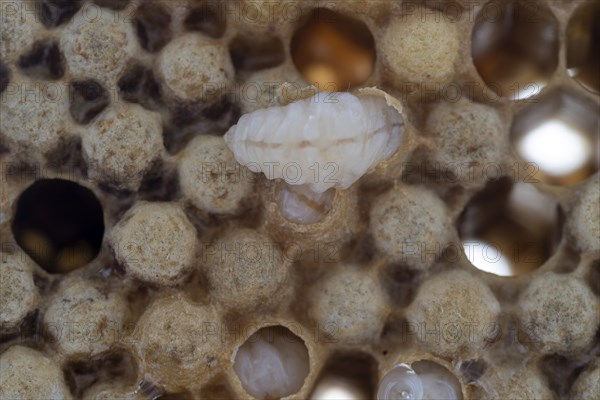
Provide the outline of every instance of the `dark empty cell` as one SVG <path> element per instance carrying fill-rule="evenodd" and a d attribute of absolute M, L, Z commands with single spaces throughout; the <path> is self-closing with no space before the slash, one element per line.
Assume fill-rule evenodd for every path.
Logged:
<path fill-rule="evenodd" d="M 59 79 L 64 75 L 65 71 L 64 65 L 65 61 L 64 57 L 60 51 L 58 42 L 52 41 L 40 41 L 35 43 L 30 51 L 19 58 L 18 65 L 20 69 L 24 71 L 28 75 L 43 79 Z"/>
<path fill-rule="evenodd" d="M 147 108 L 153 109 L 160 105 L 161 97 L 160 88 L 151 70 L 139 64 L 128 69 L 118 82 L 119 91 L 124 100 L 131 102 L 138 103 Z"/>
<path fill-rule="evenodd" d="M 7 87 L 10 81 L 11 75 L 10 69 L 5 65 L 4 64 L 0 64 L 0 93 L 2 93 Z"/>
<path fill-rule="evenodd" d="M 18 199 L 12 230 L 18 244 L 30 257 L 49 273 L 65 273 L 84 265 L 97 256 L 102 243 L 104 232 L 104 223 L 102 206 L 92 191 L 74 182 L 60 179 L 43 179 L 35 182 L 22 193 Z"/>
<path fill-rule="evenodd" d="M 49 28 L 58 26 L 66 22 L 78 11 L 82 4 L 82 0 L 40 0 L 41 6 L 40 5 L 41 19 L 42 23 Z"/>
<path fill-rule="evenodd" d="M 113 9 L 117 10 L 121 10 L 125 8 L 129 2 L 129 0 L 94 0 L 94 3 L 101 7 L 104 7 Z"/>
<path fill-rule="evenodd" d="M 546 85 L 558 64 L 559 40 L 558 22 L 549 8 L 541 2 L 529 0 L 492 0 L 485 4 L 475 19 L 471 43 L 472 58 L 475 66 L 481 77 L 493 92 L 500 96 L 518 100 L 535 95 Z"/>
<path fill-rule="evenodd" d="M 70 111 L 71 115 L 76 122 L 82 124 L 87 124 L 97 115 L 108 106 L 110 99 L 107 91 L 97 82 L 89 80 L 90 81 L 73 82 L 70 87 Z"/>
<path fill-rule="evenodd" d="M 226 27 L 226 22 L 221 13 L 208 5 L 203 6 L 192 9 L 184 21 L 184 25 L 187 30 L 201 32 L 213 38 L 219 38 L 224 34 Z"/>
<path fill-rule="evenodd" d="M 138 37 L 143 48 L 150 52 L 155 52 L 160 50 L 170 41 L 172 34 L 170 29 L 171 17 L 166 9 L 160 5 L 155 3 L 144 3 L 136 12 L 135 20 Z"/>
<path fill-rule="evenodd" d="M 280 64 L 285 60 L 285 53 L 283 44 L 279 38 L 273 37 L 256 37 L 245 35 L 238 35 L 232 41 L 229 46 L 231 58 L 236 69 L 241 70 L 257 70 L 275 67 Z"/>

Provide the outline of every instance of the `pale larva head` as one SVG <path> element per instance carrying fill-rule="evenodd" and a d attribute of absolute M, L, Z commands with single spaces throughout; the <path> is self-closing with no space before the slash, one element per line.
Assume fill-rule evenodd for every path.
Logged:
<path fill-rule="evenodd" d="M 387 373 L 382 379 L 379 384 L 377 394 L 377 400 L 436 400 L 440 399 L 449 400 L 458 400 L 462 399 L 459 381 L 447 369 L 431 361 L 420 361 L 411 365 L 405 364 L 398 364 Z"/>
<path fill-rule="evenodd" d="M 289 221 L 299 224 L 311 224 L 319 222 L 323 220 L 332 207 L 333 200 L 335 196 L 335 190 L 330 189 L 322 193 L 317 193 L 308 189 L 305 185 L 296 186 L 292 186 L 285 183 L 279 186 L 277 197 L 279 209 L 283 216 Z"/>
<path fill-rule="evenodd" d="M 314 192 L 322 193 L 331 188 L 348 188 L 370 169 L 396 152 L 400 146 L 404 131 L 404 123 L 398 101 L 375 89 L 355 94 L 346 93 L 320 93 L 310 98 L 300 100 L 284 106 L 258 110 L 241 117 L 237 124 L 228 131 L 224 137 L 238 162 L 255 172 L 263 172 L 268 179 L 282 179 L 291 185 L 305 185 Z"/>

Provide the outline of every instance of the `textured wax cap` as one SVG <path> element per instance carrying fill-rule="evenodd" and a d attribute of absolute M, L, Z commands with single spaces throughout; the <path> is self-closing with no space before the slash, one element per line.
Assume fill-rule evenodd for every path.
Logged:
<path fill-rule="evenodd" d="M 59 365 L 39 351 L 27 347 L 16 345 L 11 347 L 0 355 L 0 398 L 5 399 L 39 398 L 50 399 L 72 399 L 71 394 L 65 382 L 62 371 Z"/>
<path fill-rule="evenodd" d="M 109 239 L 117 260 L 125 267 L 126 272 L 136 279 L 157 285 L 177 285 L 190 272 L 194 265 L 197 245 L 196 231 L 194 227 L 189 221 L 179 204 L 160 202 L 140 202 L 131 210 L 127 214 L 113 231 Z"/>
<path fill-rule="evenodd" d="M 207 36 L 196 33 L 189 33 L 169 43 L 162 51 L 157 60 L 155 68 L 162 88 L 167 97 L 175 101 L 208 101 L 220 97 L 230 86 L 235 74 L 227 49 L 219 42 Z"/>
<path fill-rule="evenodd" d="M 500 312 L 500 305 L 489 288 L 483 281 L 464 271 L 458 270 L 453 270 L 437 274 L 429 278 L 420 288 L 416 297 L 406 310 L 406 317 L 409 322 L 418 328 L 417 339 L 424 347 L 441 357 L 449 357 L 465 359 L 479 355 L 484 350 L 486 342 L 495 338 L 498 317 Z"/>
<path fill-rule="evenodd" d="M 145 109 L 138 105 L 125 103 L 107 109 L 95 119 L 89 128 L 84 132 L 82 140 L 82 149 L 89 166 L 91 178 L 99 182 L 110 182 L 115 186 L 122 189 L 137 190 L 140 186 L 146 172 L 152 167 L 152 163 L 161 156 L 162 144 L 162 126 L 159 114 Z"/>
<path fill-rule="evenodd" d="M 447 216 L 447 209 L 443 202 L 432 192 L 424 188 L 416 186 L 399 186 L 375 198 L 370 213 L 370 229 L 373 236 L 375 245 L 391 262 L 404 264 L 413 269 L 423 270 L 429 268 L 443 253 L 444 248 L 451 243 L 452 237 L 451 221 Z"/>
<path fill-rule="evenodd" d="M 3 330 L 10 331 L 18 327 L 27 314 L 32 311 L 38 306 L 40 299 L 39 292 L 35 285 L 33 276 L 35 265 L 33 261 L 24 253 L 18 254 L 6 254 L 2 253 L 0 263 L 0 298 L 3 300 L 0 303 L 0 325 Z"/>
<path fill-rule="evenodd" d="M 597 330 L 600 322 L 598 318 L 600 307 L 598 299 L 587 285 L 575 277 L 562 275 L 554 273 L 547 273 L 532 282 L 521 296 L 519 302 L 519 313 L 521 324 L 530 337 L 528 342 L 545 354 L 557 353 L 564 354 L 580 353 L 586 350 L 593 343 L 593 335 Z M 545 311 L 550 309 L 554 311 L 551 314 Z M 561 296 L 556 296 L 557 291 L 561 292 Z"/>
<path fill-rule="evenodd" d="M 181 296 L 175 295 L 156 300 L 146 310 L 136 325 L 133 344 L 141 369 L 149 382 L 159 385 L 168 391 L 182 391 L 188 388 L 198 388 L 209 380 L 217 371 L 222 370 L 224 360 L 227 356 L 220 330 L 222 326 L 220 315 L 214 307 L 192 303 Z"/>
<path fill-rule="evenodd" d="M 209 135 L 201 135 L 190 142 L 182 152 L 179 165 L 179 180 L 183 194 L 192 204 L 201 210 L 217 214 L 237 214 L 244 209 L 244 202 L 248 201 L 252 194 L 257 176 L 249 170 L 236 162 L 231 152 L 222 138 Z"/>

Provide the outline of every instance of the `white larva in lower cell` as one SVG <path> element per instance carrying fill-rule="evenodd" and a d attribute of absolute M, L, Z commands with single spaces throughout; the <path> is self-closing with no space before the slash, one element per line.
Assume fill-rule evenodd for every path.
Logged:
<path fill-rule="evenodd" d="M 460 385 L 454 376 L 447 370 L 441 366 L 429 361 L 422 361 L 417 363 L 419 368 L 403 363 L 397 365 L 388 372 L 382 379 L 379 384 L 377 394 L 377 400 L 462 400 Z"/>
<path fill-rule="evenodd" d="M 271 326 L 262 329 L 250 336 L 243 345 L 239 348 L 235 357 L 233 368 L 245 390 L 256 399 L 276 399 L 294 394 L 300 390 L 309 372 L 309 356 L 307 348 L 303 341 L 286 328 L 279 326 Z"/>
<path fill-rule="evenodd" d="M 364 89 L 355 95 L 350 93 L 319 94 L 287 105 L 258 110 L 243 116 L 225 135 L 225 139 L 239 163 L 256 172 L 263 172 L 268 179 L 283 179 L 290 185 L 305 185 L 314 192 L 322 193 L 331 188 L 347 188 L 380 162 L 392 156 L 399 149 L 404 133 L 404 123 L 399 102 L 378 89 Z"/>

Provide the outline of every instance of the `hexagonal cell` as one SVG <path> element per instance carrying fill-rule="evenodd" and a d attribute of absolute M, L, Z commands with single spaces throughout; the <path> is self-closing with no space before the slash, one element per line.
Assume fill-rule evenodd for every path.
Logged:
<path fill-rule="evenodd" d="M 374 397 L 377 381 L 377 364 L 371 355 L 360 352 L 354 352 L 352 353 L 337 353 L 331 356 L 325 365 L 310 396 L 311 400 L 351 400 L 370 399 Z"/>
<path fill-rule="evenodd" d="M 300 390 L 309 372 L 309 357 L 308 350 L 303 340 L 294 334 L 288 329 L 282 326 L 271 326 L 260 329 L 247 339 L 245 343 L 237 350 L 233 367 L 245 390 L 253 397 L 259 399 L 271 399 L 289 396 Z"/>
<path fill-rule="evenodd" d="M 539 1 L 521 0 L 490 0 L 478 13 L 473 31 L 471 48 L 473 61 L 479 74 L 490 89 L 499 96 L 515 100 L 527 98 L 539 93 L 546 84 L 557 67 L 559 45 L 557 20 L 548 7 Z"/>
<path fill-rule="evenodd" d="M 339 91 L 348 90 L 361 85 L 369 78 L 374 68 L 375 58 L 375 42 L 373 36 L 365 23 L 330 10 L 325 8 L 318 8 L 313 10 L 308 19 L 297 30 L 292 37 L 291 46 L 291 52 L 294 64 L 307 81 L 325 91 Z"/>
<path fill-rule="evenodd" d="M 65 273 L 85 265 L 98 255 L 102 242 L 104 233 L 104 222 L 102 206 L 93 192 L 89 189 L 71 181 L 60 179 L 42 179 L 35 182 L 20 195 L 12 228 L 14 236 L 20 247 L 45 270 L 51 273 Z"/>
<path fill-rule="evenodd" d="M 464 209 L 458 221 L 458 228 L 466 257 L 476 268 L 500 276 L 514 276 L 524 274 L 537 269 L 554 253 L 562 236 L 563 212 L 555 199 L 539 191 L 534 185 L 522 182 L 514 183 L 507 177 L 489 183 L 483 190 L 474 196 Z"/>
<path fill-rule="evenodd" d="M 566 34 L 567 56 L 567 63 L 568 73 L 585 87 L 597 93 L 600 92 L 600 75 L 598 72 L 600 69 L 600 3 L 596 0 L 589 0 L 577 8 L 570 18 L 567 28 Z"/>
<path fill-rule="evenodd" d="M 515 116 L 511 129 L 511 140 L 514 151 L 523 162 L 528 163 L 525 168 L 531 171 L 529 178 L 542 181 L 549 184 L 566 186 L 575 184 L 585 179 L 598 170 L 600 163 L 598 150 L 600 134 L 597 106 L 594 102 L 575 91 L 559 88 L 545 95 L 537 102 L 528 105 Z"/>

